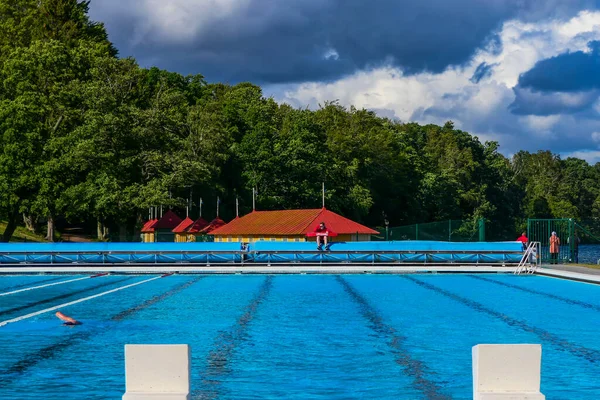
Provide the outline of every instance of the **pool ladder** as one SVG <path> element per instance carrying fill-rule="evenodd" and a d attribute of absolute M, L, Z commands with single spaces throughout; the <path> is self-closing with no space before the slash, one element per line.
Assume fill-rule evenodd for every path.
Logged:
<path fill-rule="evenodd" d="M 541 246 L 540 242 L 529 242 L 529 243 L 514 273 L 518 275 L 524 273 L 531 274 L 535 273 L 536 269 L 540 264 L 540 252 Z"/>

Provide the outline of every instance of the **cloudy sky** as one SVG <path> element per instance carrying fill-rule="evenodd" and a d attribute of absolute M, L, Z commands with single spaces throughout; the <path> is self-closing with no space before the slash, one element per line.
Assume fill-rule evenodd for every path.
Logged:
<path fill-rule="evenodd" d="M 374 110 L 381 115 L 405 121 L 442 124 L 453 119 L 456 127 L 473 133 L 481 139 L 498 141 L 504 154 L 509 155 L 519 150 L 549 149 L 564 156 L 576 156 L 594 163 L 600 161 L 600 0 L 216 0 L 92 0 L 91 18 L 105 23 L 111 38 L 123 56 L 134 56 L 143 67 L 155 66 L 185 74 L 201 73 L 211 82 L 229 82 L 250 81 L 261 85 L 266 95 L 295 106 L 315 108 L 329 99 Z"/>

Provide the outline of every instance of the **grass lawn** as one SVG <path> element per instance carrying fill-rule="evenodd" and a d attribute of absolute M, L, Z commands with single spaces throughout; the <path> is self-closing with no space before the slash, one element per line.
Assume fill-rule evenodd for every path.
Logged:
<path fill-rule="evenodd" d="M 44 236 L 33 233 L 23 227 L 19 226 L 15 231 L 10 241 L 13 242 L 22 242 L 26 241 L 33 242 L 45 242 Z M 6 222 L 0 220 L 0 232 L 3 232 L 6 227 Z"/>

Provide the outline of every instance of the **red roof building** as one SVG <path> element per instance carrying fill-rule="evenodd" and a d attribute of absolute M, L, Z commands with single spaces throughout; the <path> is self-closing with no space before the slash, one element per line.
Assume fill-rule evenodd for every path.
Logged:
<path fill-rule="evenodd" d="M 171 231 L 177 234 L 178 233 L 182 233 L 187 232 L 190 226 L 194 224 L 194 221 L 188 217 L 187 217 Z"/>
<path fill-rule="evenodd" d="M 163 217 L 158 220 L 153 227 L 155 231 L 158 230 L 167 230 L 171 231 L 179 225 L 183 220 L 178 216 L 172 210 L 168 210 L 163 216 Z"/>
<path fill-rule="evenodd" d="M 188 237 L 187 229 L 195 222 L 193 220 L 188 217 L 186 217 L 180 224 L 175 227 L 172 231 L 175 235 L 174 236 L 174 241 L 177 242 L 188 242 L 192 240 Z"/>
<path fill-rule="evenodd" d="M 153 233 L 154 231 L 154 226 L 158 220 L 159 219 L 154 219 L 147 221 L 143 226 L 141 230 L 142 233 Z"/>
<path fill-rule="evenodd" d="M 199 231 L 199 233 L 204 234 L 211 234 L 212 236 L 212 232 L 226 225 L 226 222 L 221 219 L 217 217 L 211 221 L 208 225 Z"/>
<path fill-rule="evenodd" d="M 229 223 L 211 232 L 217 242 L 251 242 L 259 240 L 284 241 L 299 241 L 314 240 L 314 238 L 307 239 L 307 234 L 312 231 L 321 222 L 325 222 L 328 228 L 337 233 L 336 241 L 360 241 L 370 240 L 370 236 L 378 232 L 324 208 L 320 209 L 289 210 L 271 211 L 255 211 L 242 217 L 234 219 Z"/>
<path fill-rule="evenodd" d="M 141 230 L 141 238 L 142 242 L 154 242 L 155 240 L 155 234 L 154 225 L 159 221 L 156 219 L 151 219 L 146 222 L 143 226 Z"/>
<path fill-rule="evenodd" d="M 201 231 L 210 224 L 207 221 L 200 217 L 200 218 L 193 222 L 193 223 L 187 230 L 188 233 L 193 234 L 199 233 Z"/>

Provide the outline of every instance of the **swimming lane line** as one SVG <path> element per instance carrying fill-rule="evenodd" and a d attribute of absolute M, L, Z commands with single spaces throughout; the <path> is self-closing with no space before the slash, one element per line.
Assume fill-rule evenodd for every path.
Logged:
<path fill-rule="evenodd" d="M 273 276 L 269 275 L 265 279 L 256 295 L 246 307 L 245 311 L 231 328 L 226 331 L 221 331 L 215 341 L 214 348 L 207 356 L 206 362 L 207 367 L 202 378 L 202 384 L 203 388 L 198 393 L 194 393 L 190 398 L 213 399 L 219 398 L 219 387 L 221 382 L 218 378 L 226 373 L 226 368 L 235 350 L 246 336 L 250 323 L 255 316 L 258 308 L 271 291 L 273 284 Z"/>
<path fill-rule="evenodd" d="M 600 361 L 600 351 L 582 346 L 571 342 L 543 329 L 530 325 L 523 321 L 511 317 L 502 313 L 486 307 L 482 304 L 433 285 L 410 276 L 403 275 L 399 278 L 407 279 L 415 283 L 420 286 L 443 295 L 482 313 L 490 315 L 513 327 L 517 327 L 527 332 L 533 333 L 543 340 L 551 343 L 560 349 L 568 351 L 574 355 L 592 363 L 596 363 Z"/>
<path fill-rule="evenodd" d="M 48 279 L 42 279 L 35 282 L 29 282 L 16 285 L 10 285 L 2 289 L 3 290 L 13 291 L 17 289 L 19 289 L 30 286 L 31 285 L 35 285 L 44 284 L 50 282 L 54 282 L 58 280 L 64 279 L 67 277 L 63 275 L 59 275 Z M 41 275 L 33 275 L 36 276 L 36 277 Z"/>
<path fill-rule="evenodd" d="M 94 290 L 100 288 L 120 283 L 121 282 L 132 279 L 132 277 L 128 277 L 126 278 L 120 279 L 112 281 L 104 282 L 100 284 L 90 287 L 85 288 L 75 291 L 61 294 L 47 299 L 35 301 L 35 302 L 11 308 L 6 310 L 0 311 L 0 316 L 6 315 L 15 312 L 34 307 L 40 305 L 49 303 L 54 301 L 72 297 L 76 295 L 89 292 Z"/>
<path fill-rule="evenodd" d="M 89 278 L 91 277 L 88 276 L 84 277 L 53 283 L 26 288 L 11 291 L 3 293 L 0 293 L 0 296 L 4 296 L 18 293 L 28 291 L 39 289 L 52 286 L 59 285 L 86 279 L 91 279 Z"/>
<path fill-rule="evenodd" d="M 503 282 L 488 278 L 472 275 L 467 275 L 471 278 L 480 280 L 492 283 L 514 289 L 533 294 L 542 296 L 556 300 L 561 301 L 568 304 L 581 306 L 582 307 L 595 310 L 596 311 L 600 311 L 600 306 L 595 305 L 581 301 L 575 300 L 545 292 L 539 291 L 516 285 Z"/>
<path fill-rule="evenodd" d="M 87 301 L 113 293 L 122 290 L 139 285 L 158 279 L 162 277 L 158 276 L 152 278 L 117 288 L 97 294 L 80 299 L 70 302 L 61 304 L 53 307 L 38 311 L 15 318 L 7 320 L 0 322 L 0 327 L 4 326 L 10 323 L 18 322 L 32 317 L 63 308 L 76 304 Z"/>
<path fill-rule="evenodd" d="M 407 339 L 398 333 L 395 328 L 385 323 L 382 317 L 366 298 L 361 295 L 356 289 L 341 276 L 337 274 L 336 279 L 342 286 L 348 295 L 357 303 L 364 318 L 370 323 L 369 327 L 376 333 L 388 337 L 386 343 L 391 349 L 396 357 L 395 361 L 402 369 L 404 374 L 412 378 L 412 386 L 416 389 L 422 392 L 426 399 L 452 399 L 449 395 L 442 393 L 442 388 L 435 382 L 426 378 L 426 372 L 431 369 L 422 361 L 413 358 L 403 344 Z"/>
<path fill-rule="evenodd" d="M 14 380 L 18 375 L 23 373 L 40 362 L 52 358 L 69 347 L 81 341 L 86 341 L 94 335 L 102 333 L 110 328 L 104 328 L 91 331 L 85 331 L 76 333 L 56 343 L 47 346 L 31 354 L 27 355 L 0 374 L 0 384 L 6 385 Z M 172 289 L 167 292 L 154 296 L 142 303 L 114 315 L 109 319 L 112 321 L 119 321 L 125 319 L 138 312 L 178 293 L 194 284 L 204 277 L 197 277 L 197 278 L 181 284 Z"/>

